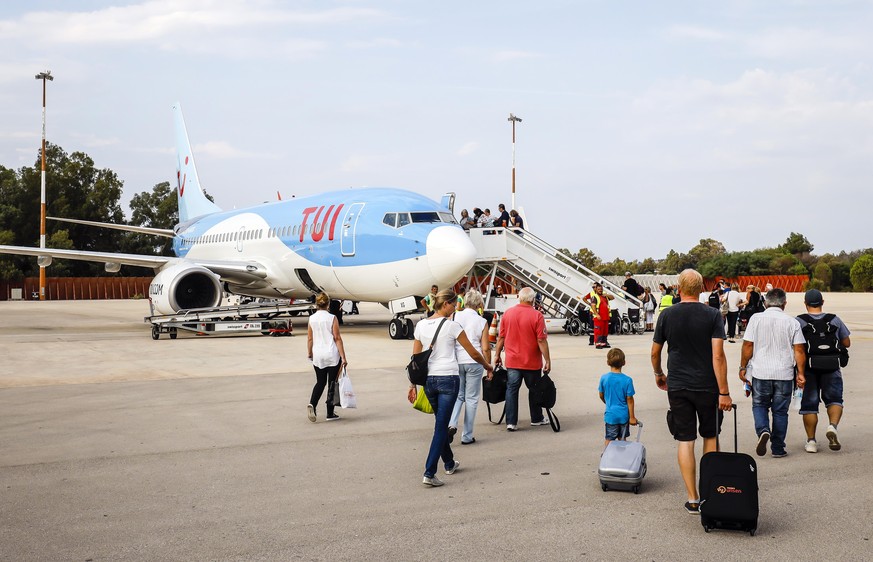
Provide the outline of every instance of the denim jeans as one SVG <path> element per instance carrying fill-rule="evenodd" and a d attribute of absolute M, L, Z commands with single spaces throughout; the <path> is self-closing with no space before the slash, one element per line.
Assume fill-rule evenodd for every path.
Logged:
<path fill-rule="evenodd" d="M 785 439 L 787 432 L 789 407 L 795 382 L 791 380 L 763 380 L 752 377 L 752 408 L 755 425 L 756 434 L 760 436 L 764 432 L 770 432 L 771 448 L 773 453 L 779 454 L 785 452 Z M 772 432 L 770 428 L 770 410 L 772 410 Z"/>
<path fill-rule="evenodd" d="M 541 370 L 526 370 L 507 368 L 507 380 L 506 403 L 505 408 L 507 425 L 517 425 L 518 421 L 518 402 L 519 390 L 523 379 L 528 391 L 538 383 L 541 377 Z M 528 392 L 528 398 L 531 422 L 538 422 L 544 420 L 544 415 L 541 408 L 534 406 L 530 392 Z"/>
<path fill-rule="evenodd" d="M 457 427 L 462 407 L 464 408 L 464 425 L 461 442 L 470 442 L 473 438 L 473 429 L 480 396 L 484 367 L 476 363 L 459 364 L 459 391 L 457 400 L 454 406 L 449 424 L 450 427 Z"/>
<path fill-rule="evenodd" d="M 445 467 L 449 469 L 454 466 L 454 458 L 448 439 L 448 427 L 451 414 L 459 392 L 459 376 L 428 376 L 425 385 L 425 393 L 434 411 L 435 425 L 434 433 L 425 465 L 424 476 L 433 478 L 436 474 L 438 461 L 441 456 Z"/>

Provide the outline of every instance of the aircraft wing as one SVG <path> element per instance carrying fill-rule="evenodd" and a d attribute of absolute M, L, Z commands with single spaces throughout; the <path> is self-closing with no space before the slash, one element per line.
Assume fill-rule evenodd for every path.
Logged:
<path fill-rule="evenodd" d="M 147 227 L 143 227 L 121 224 L 108 223 L 75 219 L 52 217 L 45 217 L 48 219 L 58 221 L 85 225 L 113 229 L 131 232 L 142 233 L 172 238 L 176 235 L 172 229 L 164 229 Z"/>
<path fill-rule="evenodd" d="M 125 265 L 158 268 L 170 262 L 179 259 L 174 257 L 116 253 L 106 252 L 96 252 L 64 249 L 42 248 L 12 246 L 0 245 L 0 254 L 6 254 L 36 256 L 50 256 L 54 258 L 107 263 L 117 263 Z"/>
<path fill-rule="evenodd" d="M 86 251 L 62 249 L 24 247 L 0 245 L 0 254 L 5 254 L 35 256 L 50 256 L 54 258 L 107 263 L 116 263 L 124 265 L 145 267 L 157 269 L 169 263 L 180 261 L 185 261 L 203 266 L 219 276 L 224 281 L 228 281 L 239 284 L 245 284 L 254 281 L 261 281 L 267 277 L 267 271 L 264 266 L 256 262 L 248 262 L 195 260 L 175 257 Z"/>

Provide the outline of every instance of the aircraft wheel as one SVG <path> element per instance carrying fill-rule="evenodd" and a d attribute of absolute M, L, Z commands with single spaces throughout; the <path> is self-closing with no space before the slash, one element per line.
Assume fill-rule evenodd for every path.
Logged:
<path fill-rule="evenodd" d="M 160 331 L 158 326 L 157 325 L 153 325 L 152 327 L 151 336 L 153 340 L 158 340 L 160 336 Z"/>
<path fill-rule="evenodd" d="M 405 326 L 406 326 L 405 330 L 406 338 L 411 340 L 414 339 L 414 325 L 412 320 L 407 318 L 405 321 Z"/>
<path fill-rule="evenodd" d="M 177 329 L 178 328 L 170 328 L 169 332 L 169 336 L 171 340 L 173 340 L 177 339 L 178 334 Z"/>
<path fill-rule="evenodd" d="M 395 318 L 390 321 L 389 326 L 389 336 L 395 340 L 403 338 L 403 325 L 400 319 Z"/>

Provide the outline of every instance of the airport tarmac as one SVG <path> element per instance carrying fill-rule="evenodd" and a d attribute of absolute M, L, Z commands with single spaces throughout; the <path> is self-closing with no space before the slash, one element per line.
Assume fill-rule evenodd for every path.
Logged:
<path fill-rule="evenodd" d="M 637 417 L 643 421 L 649 468 L 641 494 L 601 491 L 596 474 L 603 437 L 602 410 L 596 383 L 605 369 L 605 353 L 587 346 L 587 337 L 549 336 L 562 430 L 554 434 L 548 426 L 531 427 L 524 406 L 516 434 L 490 423 L 483 403 L 476 418 L 475 445 L 454 448 L 462 467 L 440 488 L 423 488 L 421 477 L 434 419 L 410 408 L 404 367 L 413 343 L 388 339 L 385 308 L 362 303 L 360 315 L 348 317 L 342 331 L 360 408 L 341 411 L 338 422 L 308 421 L 305 408 L 315 378 L 306 357 L 306 318 L 295 319 L 295 337 L 199 337 L 182 333 L 177 340 L 150 338 L 146 301 L 0 302 L 0 560 L 622 560 L 873 559 L 873 530 L 869 515 L 873 497 L 873 350 L 873 294 L 826 294 L 826 311 L 838 313 L 852 330 L 851 362 L 844 371 L 846 411 L 840 427 L 841 452 L 828 451 L 823 422 L 819 424 L 820 453 L 805 454 L 801 419 L 791 412 L 787 458 L 758 457 L 761 512 L 757 536 L 733 532 L 704 533 L 698 518 L 684 513 L 685 492 L 676 465 L 676 447 L 665 426 L 666 394 L 655 387 L 649 362 L 650 334 L 609 337 L 628 354 L 627 372 L 635 379 Z M 750 403 L 736 376 L 741 344 L 726 344 L 732 397 L 739 406 L 740 450 L 753 454 L 755 440 Z M 802 295 L 790 294 L 788 313 L 802 313 Z M 730 449 L 734 436 L 729 422 L 722 437 Z"/>

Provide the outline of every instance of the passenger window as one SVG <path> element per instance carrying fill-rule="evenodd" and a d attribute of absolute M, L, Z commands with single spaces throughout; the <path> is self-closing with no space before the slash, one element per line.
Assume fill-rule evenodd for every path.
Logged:
<path fill-rule="evenodd" d="M 387 225 L 393 228 L 396 227 L 396 223 L 397 213 L 386 213 L 382 220 L 383 224 Z"/>

